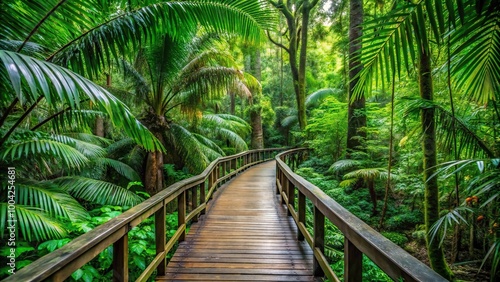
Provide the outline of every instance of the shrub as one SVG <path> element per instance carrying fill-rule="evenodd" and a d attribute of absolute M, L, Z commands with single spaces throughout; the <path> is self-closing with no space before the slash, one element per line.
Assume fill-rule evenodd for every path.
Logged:
<path fill-rule="evenodd" d="M 386 222 L 386 227 L 390 230 L 406 230 L 414 228 L 417 225 L 423 222 L 423 215 L 421 211 L 413 211 L 411 212 L 407 212 L 395 215 L 389 218 Z"/>
<path fill-rule="evenodd" d="M 382 232 L 381 234 L 394 243 L 402 247 L 408 242 L 408 238 L 403 234 L 395 232 Z"/>

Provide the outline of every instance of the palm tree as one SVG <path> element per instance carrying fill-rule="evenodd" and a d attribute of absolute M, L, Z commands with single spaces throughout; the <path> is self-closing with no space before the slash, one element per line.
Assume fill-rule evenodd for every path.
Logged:
<path fill-rule="evenodd" d="M 237 79 L 243 79 L 242 72 L 227 66 L 233 63 L 230 55 L 213 47 L 219 37 L 209 33 L 200 37 L 193 35 L 191 39 L 175 39 L 167 33 L 160 43 L 148 46 L 140 51 L 133 64 L 123 61 L 123 68 L 127 77 L 132 81 L 135 94 L 145 104 L 144 122 L 147 126 L 169 151 L 167 155 L 174 159 L 187 156 L 194 157 L 187 151 L 197 148 L 195 141 L 187 130 L 174 121 L 172 115 L 177 108 L 186 116 L 194 119 L 201 114 L 201 106 L 209 100 L 225 95 L 228 87 L 234 85 Z M 164 155 L 161 151 L 148 152 L 145 174 L 145 190 L 152 195 L 163 189 L 163 173 Z M 198 164 L 203 165 L 208 164 L 204 157 L 199 157 L 203 160 Z M 176 155 L 181 151 L 185 152 Z"/>

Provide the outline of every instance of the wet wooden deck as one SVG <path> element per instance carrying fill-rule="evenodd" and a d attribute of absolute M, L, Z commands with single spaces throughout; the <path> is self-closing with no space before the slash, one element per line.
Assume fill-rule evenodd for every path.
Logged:
<path fill-rule="evenodd" d="M 182 242 L 167 267 L 167 275 L 163 277 L 157 277 L 157 281 L 314 281 L 312 273 L 312 252 L 305 241 L 297 241 L 297 231 L 293 220 L 287 216 L 285 208 L 280 205 L 279 199 L 275 192 L 275 162 L 268 162 L 249 169 L 230 182 L 219 189 L 207 209 L 207 214 L 201 217 L 198 223 L 193 224 L 184 242 Z"/>

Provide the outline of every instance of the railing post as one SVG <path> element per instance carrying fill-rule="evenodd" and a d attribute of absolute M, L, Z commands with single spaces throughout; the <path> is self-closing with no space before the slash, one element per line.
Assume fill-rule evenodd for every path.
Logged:
<path fill-rule="evenodd" d="M 350 241 L 344 236 L 344 282 L 354 282 L 362 280 L 362 259 L 363 255 L 361 251 Z"/>
<path fill-rule="evenodd" d="M 210 173 L 208 179 L 208 191 L 210 191 L 211 190 L 213 185 L 215 181 L 214 180 L 214 176 L 215 166 L 214 168 Z M 209 199 L 212 199 L 212 194 L 214 193 L 210 194 L 209 195 Z"/>
<path fill-rule="evenodd" d="M 282 173 L 279 166 L 277 162 L 276 163 L 276 177 L 277 183 L 282 183 L 281 182 L 282 174 Z M 276 185 L 276 194 L 280 194 L 280 193 L 279 189 L 278 184 Z"/>
<path fill-rule="evenodd" d="M 192 210 L 195 210 L 198 206 L 198 189 L 200 186 L 198 185 L 191 188 L 191 202 Z M 198 214 L 197 214 L 192 218 L 192 222 L 197 222 L 198 220 Z"/>
<path fill-rule="evenodd" d="M 288 192 L 289 206 L 293 209 L 295 210 L 295 187 L 293 183 L 289 180 L 288 181 Z"/>
<path fill-rule="evenodd" d="M 300 192 L 300 189 L 298 192 L 298 209 L 297 207 L 298 213 L 298 220 L 299 224 L 302 223 L 305 225 L 306 219 L 306 198 L 304 194 Z M 304 241 L 302 240 L 306 239 L 298 227 L 298 234 L 297 239 L 300 241 Z"/>
<path fill-rule="evenodd" d="M 125 234 L 118 240 L 113 244 L 113 281 L 128 282 L 128 233 Z"/>
<path fill-rule="evenodd" d="M 316 252 L 324 253 L 324 227 L 325 217 L 316 206 L 314 209 L 314 232 L 313 251 Z M 313 266 L 313 272 L 315 277 L 320 277 L 324 276 L 324 272 L 319 262 L 316 257 L 314 257 Z"/>
<path fill-rule="evenodd" d="M 166 230 L 165 203 L 163 202 L 161 207 L 155 214 L 155 232 L 156 252 L 157 256 L 160 253 L 165 251 L 166 239 Z M 157 268 L 157 275 L 160 276 L 165 275 L 166 271 L 166 259 L 164 258 L 160 263 Z"/>
<path fill-rule="evenodd" d="M 199 184 L 200 190 L 200 204 L 202 204 L 206 203 L 206 186 L 205 188 L 206 183 L 205 181 Z M 204 210 L 201 210 L 200 214 L 205 214 L 206 212 L 206 208 L 202 209 Z"/>
<path fill-rule="evenodd" d="M 186 191 L 183 191 L 178 197 L 178 227 L 180 227 L 186 223 Z M 179 237 L 179 242 L 185 240 L 186 233 L 184 229 L 184 231 Z"/>
<path fill-rule="evenodd" d="M 285 204 L 286 208 L 286 214 L 291 216 L 290 209 L 288 209 L 288 201 L 289 203 L 288 194 L 288 178 L 285 177 L 281 182 L 281 191 L 286 197 L 286 201 L 284 196 L 283 198 L 283 195 L 281 195 L 281 202 Z"/>

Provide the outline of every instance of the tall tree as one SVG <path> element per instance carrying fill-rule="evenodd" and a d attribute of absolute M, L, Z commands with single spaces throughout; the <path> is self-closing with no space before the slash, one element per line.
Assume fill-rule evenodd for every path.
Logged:
<path fill-rule="evenodd" d="M 364 93 L 354 93 L 356 84 L 358 83 L 360 73 L 362 66 L 359 54 L 361 49 L 362 26 L 363 20 L 363 0 L 350 0 L 350 13 L 349 36 L 349 73 L 348 116 L 347 147 L 347 157 L 350 158 L 352 153 L 357 150 L 363 150 L 364 145 L 364 141 L 366 138 L 366 127 L 365 98 Z"/>
<path fill-rule="evenodd" d="M 268 32 L 269 40 L 287 52 L 289 56 L 289 63 L 291 70 L 297 105 L 299 126 L 303 130 L 307 126 L 306 108 L 305 104 L 306 98 L 306 79 L 307 51 L 307 45 L 310 17 L 312 10 L 320 0 L 311 0 L 288 1 L 278 0 L 277 2 L 270 0 L 268 1 L 283 15 L 286 20 L 288 37 L 288 47 L 282 44 L 273 39 Z"/>
<path fill-rule="evenodd" d="M 192 158 L 197 156 L 199 165 L 207 165 L 208 161 L 204 153 L 199 151 L 194 154 L 189 153 L 197 150 L 198 146 L 190 133 L 172 119 L 172 110 L 179 108 L 186 115 L 194 119 L 200 116 L 200 106 L 211 99 L 225 95 L 229 86 L 237 84 L 237 80 L 244 79 L 239 71 L 230 67 L 233 62 L 230 55 L 225 52 L 218 50 L 213 46 L 220 37 L 210 33 L 190 39 L 175 39 L 167 33 L 161 42 L 143 49 L 133 63 L 122 62 L 127 77 L 132 82 L 135 94 L 146 107 L 143 122 L 156 137 L 168 150 L 167 156 L 158 151 L 148 153 L 145 172 L 144 185 L 148 193 L 154 194 L 163 189 L 163 173 L 164 157 L 171 157 L 177 164 L 187 155 Z M 243 89 L 234 88 L 231 92 L 236 92 Z"/>
<path fill-rule="evenodd" d="M 262 125 L 262 109 L 260 103 L 261 95 L 261 86 L 257 87 L 249 87 L 254 89 L 250 98 L 250 106 L 249 110 L 250 118 L 250 123 L 252 128 L 251 141 L 251 149 L 260 149 L 264 148 L 263 132 Z M 260 50 L 258 46 L 251 46 L 242 49 L 245 57 L 245 71 L 255 77 L 260 84 L 261 78 L 261 57 Z"/>

